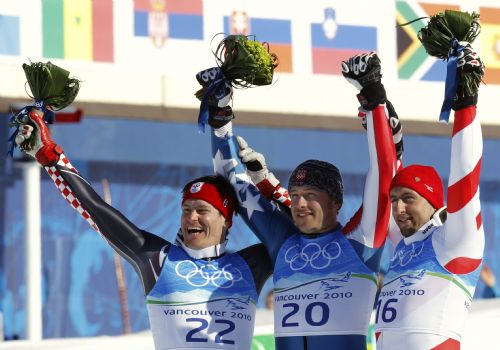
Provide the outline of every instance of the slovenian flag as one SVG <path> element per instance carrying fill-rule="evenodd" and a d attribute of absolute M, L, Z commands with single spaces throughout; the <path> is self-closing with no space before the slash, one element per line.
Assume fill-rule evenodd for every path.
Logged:
<path fill-rule="evenodd" d="M 325 9 L 325 19 L 323 23 L 311 23 L 312 58 L 313 74 L 330 74 L 341 75 L 340 62 L 354 55 L 370 51 L 377 51 L 377 31 L 376 27 L 337 24 L 335 18 L 335 13 L 332 8 Z"/>

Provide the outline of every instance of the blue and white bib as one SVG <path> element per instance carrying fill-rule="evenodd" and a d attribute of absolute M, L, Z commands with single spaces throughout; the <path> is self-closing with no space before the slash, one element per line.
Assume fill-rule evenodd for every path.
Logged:
<path fill-rule="evenodd" d="M 425 333 L 437 334 L 458 340 L 460 340 L 464 322 L 470 306 L 479 274 L 480 267 L 470 274 L 458 275 L 451 273 L 439 264 L 432 243 L 432 236 L 443 228 L 439 227 L 424 240 L 417 241 L 407 244 L 402 240 L 397 246 L 391 261 L 388 273 L 384 276 L 383 285 L 376 307 L 376 332 L 382 332 L 387 331 Z"/>
<path fill-rule="evenodd" d="M 275 333 L 276 337 L 296 336 L 357 334 L 366 336 L 377 287 L 377 275 L 364 264 L 342 232 L 338 231 L 312 238 L 302 234 L 293 235 L 283 245 L 279 251 L 274 272 L 275 294 Z"/>
<path fill-rule="evenodd" d="M 246 262 L 237 254 L 227 254 L 214 260 L 192 259 L 181 248 L 172 245 L 163 265 L 161 273 L 155 285 L 147 297 L 147 307 L 156 350 L 173 349 L 250 349 L 253 335 L 257 295 L 252 273 Z"/>

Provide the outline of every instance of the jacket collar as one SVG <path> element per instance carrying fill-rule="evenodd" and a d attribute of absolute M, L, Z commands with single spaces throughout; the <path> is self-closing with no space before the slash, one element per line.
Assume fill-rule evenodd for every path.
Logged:
<path fill-rule="evenodd" d="M 425 239 L 438 227 L 443 225 L 443 220 L 444 214 L 446 210 L 446 207 L 443 207 L 435 212 L 431 219 L 426 223 L 416 232 L 412 235 L 404 238 L 405 246 L 417 241 L 421 241 Z"/>
<path fill-rule="evenodd" d="M 223 242 L 219 244 L 204 248 L 200 249 L 193 249 L 186 246 L 183 241 L 179 230 L 176 240 L 176 245 L 182 248 L 191 258 L 196 259 L 202 259 L 217 258 L 221 256 L 225 253 L 226 247 L 228 241 L 227 239 Z"/>

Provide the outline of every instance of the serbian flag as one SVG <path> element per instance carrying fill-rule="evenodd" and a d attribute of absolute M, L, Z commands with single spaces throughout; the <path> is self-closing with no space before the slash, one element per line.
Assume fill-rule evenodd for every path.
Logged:
<path fill-rule="evenodd" d="M 189 40 L 203 40 L 203 5 L 202 0 L 134 0 L 134 35 L 140 37 L 151 37 L 155 43 L 162 43 L 169 38 Z"/>

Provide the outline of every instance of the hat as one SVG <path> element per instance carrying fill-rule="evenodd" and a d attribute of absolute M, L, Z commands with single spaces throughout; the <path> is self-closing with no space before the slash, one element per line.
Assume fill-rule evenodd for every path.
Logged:
<path fill-rule="evenodd" d="M 187 189 L 183 192 L 182 203 L 183 203 L 188 199 L 198 199 L 203 200 L 209 203 L 215 207 L 225 218 L 229 222 L 229 226 L 233 225 L 232 224 L 232 219 L 235 209 L 235 203 L 233 198 L 229 195 L 219 190 L 213 183 L 201 182 L 195 182 Z"/>
<path fill-rule="evenodd" d="M 310 186 L 315 187 L 326 192 L 341 206 L 343 202 L 343 184 L 341 175 L 339 170 L 337 167 L 330 163 L 318 160 L 307 160 L 296 167 L 292 173 L 289 180 L 289 189 L 295 186 Z"/>
<path fill-rule="evenodd" d="M 392 180 L 390 187 L 391 190 L 396 187 L 404 187 L 409 188 L 415 191 L 427 200 L 435 209 L 441 209 L 444 205 L 444 200 L 443 185 L 440 177 L 433 167 L 421 165 L 411 165 L 398 172 Z"/>

